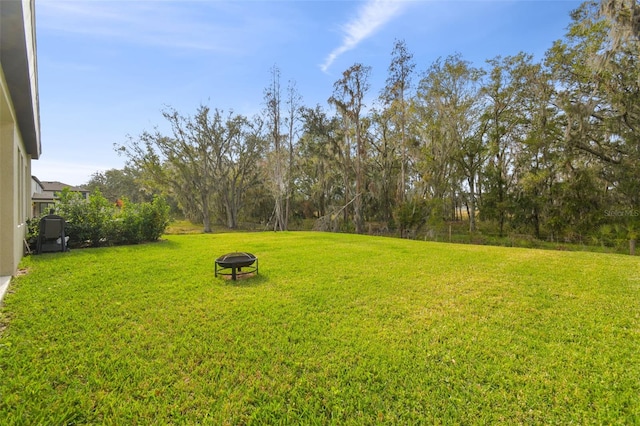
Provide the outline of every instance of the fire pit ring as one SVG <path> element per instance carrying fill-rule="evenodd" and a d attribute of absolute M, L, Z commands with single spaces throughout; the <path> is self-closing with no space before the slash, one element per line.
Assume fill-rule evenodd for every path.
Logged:
<path fill-rule="evenodd" d="M 239 276 L 253 273 L 258 274 L 258 260 L 256 256 L 250 253 L 242 252 L 232 252 L 218 257 L 215 261 L 214 273 L 216 278 L 219 275 L 228 276 L 230 275 L 232 280 L 236 280 L 238 275 Z"/>

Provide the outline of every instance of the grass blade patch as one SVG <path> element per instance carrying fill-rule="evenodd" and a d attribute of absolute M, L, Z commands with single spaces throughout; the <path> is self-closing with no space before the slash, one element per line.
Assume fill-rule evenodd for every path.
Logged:
<path fill-rule="evenodd" d="M 640 267 L 637 258 L 615 255 L 452 245 L 352 235 L 316 233 L 237 233 L 169 236 L 162 242 L 145 245 L 84 250 L 25 258 L 26 275 L 15 278 L 1 310 L 0 361 L 0 418 L 3 424 L 63 424 L 104 423 L 127 424 L 228 424 L 301 423 L 310 424 L 433 423 L 639 423 L 640 415 Z M 236 282 L 213 278 L 214 259 L 223 253 L 248 250 L 260 259 L 260 275 Z"/>

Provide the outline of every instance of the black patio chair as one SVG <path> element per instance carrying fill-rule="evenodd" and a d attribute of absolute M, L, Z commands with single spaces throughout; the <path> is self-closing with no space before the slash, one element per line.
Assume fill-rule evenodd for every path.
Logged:
<path fill-rule="evenodd" d="M 39 225 L 39 234 L 37 242 L 37 253 L 51 252 L 55 252 L 59 251 L 63 252 L 67 251 L 67 238 L 65 233 L 66 223 L 64 218 L 60 216 L 52 214 L 50 214 L 41 218 Z"/>

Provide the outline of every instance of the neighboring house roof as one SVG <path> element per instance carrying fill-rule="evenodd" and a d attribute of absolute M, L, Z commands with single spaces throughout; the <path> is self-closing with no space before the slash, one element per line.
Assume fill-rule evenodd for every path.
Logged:
<path fill-rule="evenodd" d="M 11 1 L 0 0 L 0 67 L 4 73 L 12 101 L 21 135 L 26 149 L 33 159 L 38 159 L 41 153 L 40 122 L 35 35 L 35 13 L 33 0 Z"/>
<path fill-rule="evenodd" d="M 49 192 L 44 192 L 40 193 L 34 193 L 32 196 L 32 201 L 35 202 L 49 202 L 54 200 L 55 198 L 53 193 Z"/>
<path fill-rule="evenodd" d="M 32 181 L 32 190 L 33 194 L 40 193 L 44 190 L 41 183 L 38 178 L 32 175 L 31 177 Z"/>
<path fill-rule="evenodd" d="M 40 181 L 41 184 L 44 191 L 50 191 L 59 192 L 66 188 L 70 188 L 70 191 L 79 192 L 83 192 L 88 193 L 90 191 L 83 187 L 74 186 L 70 185 L 57 181 Z"/>
<path fill-rule="evenodd" d="M 33 181 L 34 180 L 42 189 L 42 183 L 37 177 L 32 175 L 31 177 Z"/>
<path fill-rule="evenodd" d="M 73 192 L 79 192 L 87 195 L 90 191 L 83 187 L 74 186 L 66 184 L 61 182 L 55 181 L 39 181 L 36 177 L 32 177 L 39 182 L 43 190 L 41 193 L 36 193 L 32 194 L 32 201 L 50 201 L 56 199 L 56 193 L 60 192 L 66 188 Z"/>

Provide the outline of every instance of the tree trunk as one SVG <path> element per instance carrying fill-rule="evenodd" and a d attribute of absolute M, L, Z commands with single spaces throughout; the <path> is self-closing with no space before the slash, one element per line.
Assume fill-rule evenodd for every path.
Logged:
<path fill-rule="evenodd" d="M 360 151 L 357 156 L 356 163 L 356 191 L 354 203 L 354 213 L 355 231 L 358 235 L 363 233 L 364 223 L 362 213 L 362 200 L 363 198 L 361 192 L 363 191 L 363 187 L 362 164 L 362 159 Z M 358 146 L 358 152 L 361 149 Z"/>
<path fill-rule="evenodd" d="M 225 203 L 226 217 L 227 226 L 230 230 L 235 228 L 234 224 L 234 220 L 231 203 L 227 200 Z"/>
<path fill-rule="evenodd" d="M 212 231 L 210 218 L 208 208 L 203 211 L 203 224 L 204 228 L 203 232 L 206 233 L 211 233 Z"/>
<path fill-rule="evenodd" d="M 201 197 L 202 207 L 202 211 L 203 217 L 202 217 L 204 229 L 203 232 L 206 233 L 211 233 L 212 231 L 211 226 L 209 206 L 208 197 L 203 194 Z"/>
<path fill-rule="evenodd" d="M 224 196 L 224 204 L 226 216 L 226 224 L 229 229 L 233 229 L 237 228 L 237 213 L 235 188 L 232 186 Z"/>
<path fill-rule="evenodd" d="M 475 232 L 476 230 L 475 213 L 476 209 L 474 189 L 475 187 L 475 181 L 474 177 L 470 177 L 468 181 L 470 188 L 469 201 L 468 205 L 469 209 L 468 216 L 469 214 L 469 229 L 471 233 Z"/>
<path fill-rule="evenodd" d="M 538 208 L 534 208 L 533 221 L 534 221 L 535 233 L 536 239 L 541 239 L 540 222 Z"/>
<path fill-rule="evenodd" d="M 285 230 L 283 222 L 282 199 L 280 196 L 276 196 L 275 202 L 274 215 L 275 219 L 274 222 L 274 232 L 279 231 L 283 231 Z"/>
<path fill-rule="evenodd" d="M 349 152 L 350 148 L 350 144 L 347 144 L 345 155 L 345 159 L 343 179 L 344 191 L 344 199 L 343 220 L 346 225 L 349 219 L 349 209 L 348 205 L 350 201 L 350 192 L 349 172 L 350 156 Z"/>
<path fill-rule="evenodd" d="M 358 234 L 362 234 L 364 230 L 364 223 L 362 215 L 362 198 L 357 190 L 356 198 L 354 202 L 354 212 L 355 232 Z"/>
<path fill-rule="evenodd" d="M 285 230 L 287 230 L 290 216 L 291 203 L 290 202 L 292 196 L 290 192 L 286 197 L 285 204 L 284 227 Z"/>

